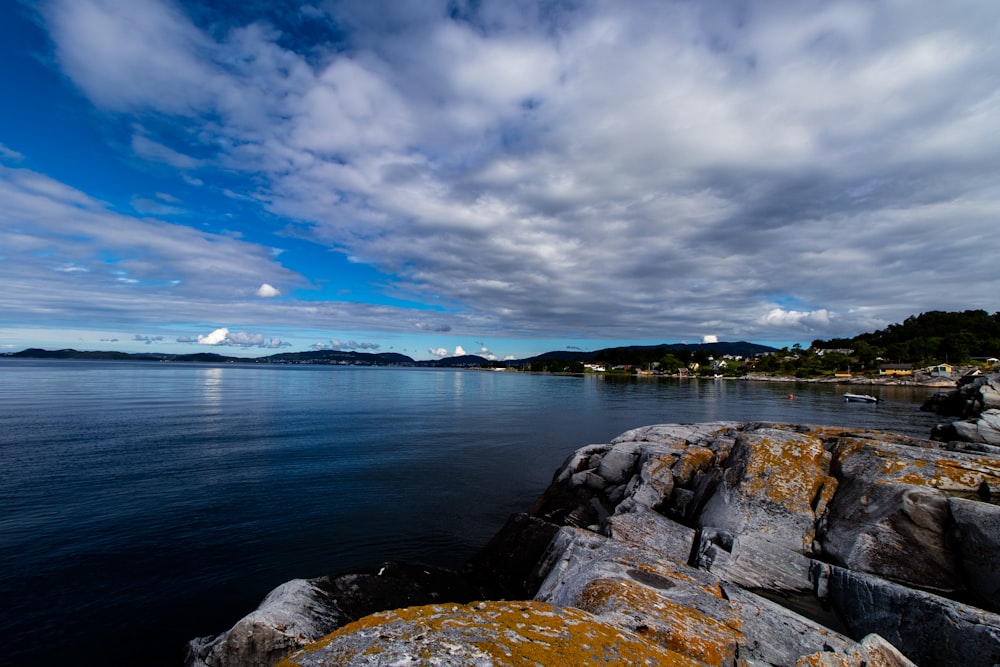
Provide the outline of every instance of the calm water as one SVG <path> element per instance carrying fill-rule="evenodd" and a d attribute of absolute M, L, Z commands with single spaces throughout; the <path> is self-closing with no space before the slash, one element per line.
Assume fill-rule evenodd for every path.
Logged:
<path fill-rule="evenodd" d="M 557 466 L 578 446 L 606 441 L 627 429 L 653 423 L 722 420 L 765 420 L 887 428 L 926 437 L 935 419 L 917 409 L 931 389 L 872 387 L 886 401 L 880 405 L 848 404 L 838 398 L 846 386 L 548 376 L 456 370 L 210 365 L 0 359 L 0 628 L 7 665 L 99 662 L 112 665 L 179 664 L 187 638 L 220 632 L 252 609 L 271 588 L 288 579 L 338 572 L 392 558 L 455 567 L 489 539 L 510 513 L 525 509 L 545 487 Z"/>

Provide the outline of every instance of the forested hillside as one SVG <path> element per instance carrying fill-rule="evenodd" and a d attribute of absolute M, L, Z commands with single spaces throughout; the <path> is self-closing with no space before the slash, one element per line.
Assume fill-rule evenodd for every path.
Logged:
<path fill-rule="evenodd" d="M 908 318 L 899 324 L 892 324 L 882 330 L 861 334 L 850 339 L 815 340 L 812 344 L 813 349 L 852 349 L 854 357 L 864 361 L 880 358 L 887 360 L 917 364 L 942 362 L 957 363 L 966 363 L 975 357 L 1000 357 L 1000 312 L 990 315 L 984 310 L 967 310 L 959 312 L 930 311 Z"/>

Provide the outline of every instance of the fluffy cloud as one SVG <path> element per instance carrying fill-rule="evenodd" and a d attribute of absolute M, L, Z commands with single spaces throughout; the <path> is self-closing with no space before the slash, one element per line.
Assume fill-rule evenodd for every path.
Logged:
<path fill-rule="evenodd" d="M 269 284 L 264 283 L 256 290 L 256 295 L 263 298 L 272 298 L 280 295 L 282 293 L 280 291 Z"/>
<path fill-rule="evenodd" d="M 227 344 L 227 339 L 229 335 L 229 332 L 227 328 L 219 328 L 207 335 L 197 335 L 197 343 L 203 345 L 222 345 Z"/>
<path fill-rule="evenodd" d="M 188 16 L 174 2 L 54 0 L 43 11 L 61 69 L 97 107 L 136 121 L 129 150 L 136 156 L 184 171 L 223 170 L 248 177 L 245 193 L 288 222 L 287 232 L 336 249 L 393 277 L 391 291 L 417 302 L 449 305 L 432 324 L 403 312 L 422 331 L 488 331 L 500 334 L 694 338 L 707 329 L 721 338 L 785 339 L 806 330 L 833 336 L 933 308 L 996 307 L 997 265 L 989 252 L 1000 205 L 1000 99 L 996 97 L 995 13 L 989 3 L 903 5 L 836 0 L 818 5 L 763 2 L 673 3 L 581 3 L 558 8 L 488 0 L 459 8 L 441 2 L 382 5 L 353 1 L 319 6 L 307 17 L 315 28 L 339 26 L 336 47 L 283 28 L 280 17 Z M 270 315 L 241 304 L 246 314 L 289 321 L 335 321 L 345 311 L 354 323 L 397 329 L 400 311 L 364 305 L 290 303 Z M 129 267 L 129 280 L 167 279 L 155 266 L 198 279 L 197 263 L 156 244 L 171 260 Z M 264 259 L 244 245 L 239 248 L 256 259 L 244 272 L 223 257 L 227 277 L 262 275 Z M 82 196 L 49 183 L 45 197 L 62 205 Z M 178 247 L 199 247 L 196 230 L 160 230 L 162 236 L 187 237 Z M 212 285 L 215 304 L 225 303 L 225 280 L 187 281 L 185 285 Z M 810 303 L 806 311 L 775 310 L 775 303 Z M 23 230 L 13 241 L 27 248 L 37 240 Z M 303 282 L 286 270 L 281 285 Z"/>
<path fill-rule="evenodd" d="M 779 328 L 793 328 L 797 327 L 810 330 L 823 330 L 829 327 L 833 314 L 824 309 L 813 311 L 802 311 L 786 310 L 779 307 L 771 310 L 761 319 L 761 323 L 766 326 L 771 326 Z"/>
<path fill-rule="evenodd" d="M 702 338 L 702 344 L 707 344 L 718 343 L 719 339 L 717 335 L 704 335 Z"/>
<path fill-rule="evenodd" d="M 291 345 L 275 337 L 268 338 L 259 333 L 235 332 L 230 332 L 228 328 L 219 328 L 206 335 L 197 335 L 196 343 L 203 345 L 265 348 L 270 349 L 276 349 Z M 177 342 L 184 342 L 180 337 Z M 185 338 L 185 341 L 190 341 L 190 338 Z"/>
<path fill-rule="evenodd" d="M 439 358 L 464 356 L 468 354 L 461 345 L 457 345 L 453 352 L 449 353 L 448 349 L 443 347 L 439 348 L 429 348 L 428 353 Z"/>

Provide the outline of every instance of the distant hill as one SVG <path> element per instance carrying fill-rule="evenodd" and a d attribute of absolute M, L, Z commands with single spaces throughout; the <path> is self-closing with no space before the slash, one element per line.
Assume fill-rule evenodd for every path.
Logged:
<path fill-rule="evenodd" d="M 508 362 L 512 366 L 529 364 L 533 362 L 561 361 L 574 362 L 601 362 L 613 364 L 644 364 L 660 361 L 668 352 L 682 357 L 693 356 L 698 353 L 720 356 L 728 355 L 746 357 L 751 357 L 776 352 L 777 348 L 746 342 L 720 342 L 689 344 L 681 343 L 644 346 L 628 346 L 605 348 L 589 352 L 581 351 L 554 351 L 524 359 Z"/>
<path fill-rule="evenodd" d="M 114 360 L 262 364 L 301 364 L 334 365 L 446 367 L 452 368 L 489 366 L 496 363 L 479 355 L 466 355 L 432 360 L 416 361 L 410 357 L 399 353 L 375 353 L 333 350 L 322 350 L 280 353 L 256 358 L 236 357 L 204 352 L 188 354 L 146 353 L 130 353 L 111 351 L 82 351 L 66 349 L 52 351 L 36 348 L 30 348 L 19 352 L 7 353 L 3 356 L 28 358 Z M 631 346 L 608 348 L 592 351 L 551 351 L 529 358 L 503 362 L 507 366 L 518 367 L 541 361 L 589 362 L 594 361 L 617 364 L 642 364 L 661 360 L 667 352 L 687 356 L 701 353 L 750 357 L 776 351 L 775 348 L 747 342 L 722 342 L 707 344 L 666 344 L 650 346 Z"/>
<path fill-rule="evenodd" d="M 902 323 L 891 324 L 884 329 L 869 333 L 864 333 L 849 339 L 813 340 L 812 347 L 816 349 L 851 349 L 856 357 L 871 360 L 879 357 L 899 362 L 932 363 L 947 361 L 954 363 L 963 363 L 975 357 L 994 357 L 1000 355 L 1000 313 L 989 314 L 984 310 L 968 310 L 959 312 L 930 311 L 906 318 Z"/>
<path fill-rule="evenodd" d="M 396 353 L 370 353 L 351 351 L 327 350 L 275 354 L 258 359 L 259 362 L 274 363 L 344 364 L 349 365 L 379 365 L 383 366 L 396 365 L 413 365 L 417 362 L 408 356 Z"/>
<path fill-rule="evenodd" d="M 415 365 L 425 367 L 477 367 L 491 364 L 490 360 L 477 355 L 464 355 L 455 357 L 447 357 L 442 359 L 421 361 L 415 362 Z"/>

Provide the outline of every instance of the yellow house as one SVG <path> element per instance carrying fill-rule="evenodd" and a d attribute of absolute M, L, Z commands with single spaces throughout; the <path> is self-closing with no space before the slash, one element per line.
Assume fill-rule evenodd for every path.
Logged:
<path fill-rule="evenodd" d="M 913 376 L 913 371 L 912 364 L 882 364 L 879 368 L 879 375 L 905 376 Z"/>

